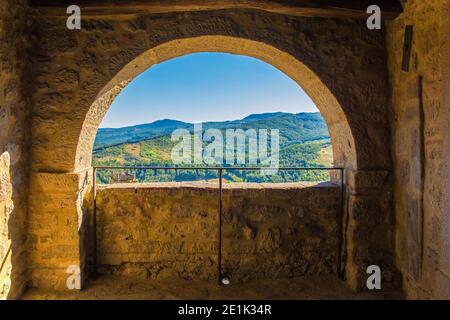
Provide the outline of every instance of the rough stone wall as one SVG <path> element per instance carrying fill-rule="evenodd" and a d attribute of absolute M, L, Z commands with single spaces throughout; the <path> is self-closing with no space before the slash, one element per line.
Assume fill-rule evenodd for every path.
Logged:
<path fill-rule="evenodd" d="M 363 195 L 364 210 L 348 209 L 348 258 L 346 264 L 350 282 L 355 289 L 364 287 L 365 268 L 374 261 L 383 265 L 393 264 L 391 209 L 389 200 L 391 159 L 389 145 L 390 137 L 387 70 L 386 63 L 385 36 L 383 31 L 368 31 L 363 20 L 294 17 L 242 9 L 159 14 L 95 16 L 83 18 L 81 31 L 70 31 L 65 26 L 66 12 L 54 17 L 41 16 L 38 33 L 42 40 L 39 49 L 34 52 L 38 68 L 33 119 L 32 171 L 37 181 L 45 174 L 58 176 L 53 185 L 43 188 L 40 183 L 32 183 L 31 196 L 33 203 L 39 203 L 43 192 L 50 192 L 75 174 L 79 179 L 70 189 L 74 196 L 80 193 L 78 187 L 82 181 L 81 172 L 90 166 L 92 143 L 98 126 L 111 101 L 124 85 L 147 67 L 181 55 L 199 51 L 220 51 L 251 55 L 271 63 L 291 76 L 310 93 L 328 122 L 338 165 L 346 165 L 351 176 L 376 175 L 371 191 L 365 194 L 366 187 L 351 186 L 352 205 Z M 72 256 L 65 256 L 60 249 L 69 243 L 57 237 L 48 243 L 53 232 L 37 222 L 52 215 L 48 208 L 61 208 L 59 215 L 70 220 L 80 219 L 80 208 L 63 207 L 49 195 L 44 195 L 52 204 L 30 208 L 30 220 L 36 221 L 30 229 L 30 246 L 33 251 L 33 284 L 48 283 L 44 273 L 61 276 L 54 283 L 63 283 L 66 275 L 61 266 L 80 257 L 74 247 Z M 373 228 L 384 230 L 375 241 L 365 233 Z M 66 233 L 75 236 L 82 231 L 68 228 Z M 376 243 L 390 243 L 381 252 Z M 61 256 L 59 261 L 47 257 Z M 377 197 L 382 190 L 387 196 Z M 79 214 L 77 218 L 72 216 L 75 212 Z"/>
<path fill-rule="evenodd" d="M 30 41 L 27 37 L 30 26 L 28 19 L 26 2 L 21 0 L 16 1 L 0 0 L 0 269 L 0 299 L 7 298 L 17 298 L 21 293 L 26 283 L 26 248 L 25 244 L 28 182 L 28 143 L 30 135 L 29 116 L 31 109 L 29 83 L 31 76 L 28 66 L 30 60 L 27 54 Z"/>
<path fill-rule="evenodd" d="M 444 130 L 449 121 L 448 112 L 449 104 L 444 102 L 444 93 L 450 89 L 443 79 L 443 69 L 449 67 L 442 62 L 443 56 L 448 54 L 449 47 L 444 45 L 450 35 L 448 22 L 450 18 L 448 9 L 450 5 L 449 0 L 435 0 L 425 1 L 414 0 L 405 2 L 405 12 L 393 22 L 388 25 L 388 40 L 389 66 L 392 89 L 392 101 L 394 117 L 393 124 L 393 152 L 395 160 L 396 236 L 396 261 L 403 274 L 405 291 L 410 298 L 435 298 L 441 296 L 450 297 L 450 268 L 444 269 L 441 263 L 443 254 L 447 256 L 450 248 L 443 243 L 442 232 L 449 229 L 445 225 L 450 211 L 444 209 L 445 204 L 444 200 L 445 186 L 449 179 L 449 172 L 444 165 L 444 157 L 448 151 L 449 137 Z M 405 25 L 414 25 L 410 72 L 406 73 L 401 70 Z"/>
<path fill-rule="evenodd" d="M 12 200 L 12 186 L 10 180 L 10 158 L 8 153 L 3 153 L 0 157 L 0 237 L 1 235 L 0 244 L 0 298 L 6 298 L 11 288 L 11 274 L 12 270 L 11 257 L 11 251 L 10 247 L 12 242 L 9 233 L 9 223 L 11 214 L 14 209 L 14 204 Z"/>
<path fill-rule="evenodd" d="M 352 168 L 381 169 L 391 169 L 390 151 L 385 142 L 389 140 L 389 126 L 387 122 L 387 69 L 379 66 L 386 66 L 386 55 L 383 31 L 368 31 L 364 20 L 331 19 L 294 17 L 251 10 L 219 10 L 166 14 L 148 14 L 136 15 L 83 17 L 81 29 L 73 31 L 66 28 L 66 14 L 62 11 L 62 17 L 39 17 L 41 46 L 36 53 L 39 66 L 39 74 L 37 84 L 35 116 L 33 120 L 33 133 L 40 138 L 34 141 L 32 166 L 36 171 L 71 172 L 83 169 L 90 165 L 90 155 L 89 144 L 84 153 L 76 159 L 75 153 L 79 145 L 88 142 L 78 140 L 89 111 L 95 113 L 91 116 L 101 118 L 106 110 L 91 108 L 94 102 L 129 63 L 133 69 L 123 80 L 132 80 L 142 69 L 137 58 L 144 55 L 148 66 L 180 55 L 195 52 L 200 49 L 179 40 L 211 36 L 219 36 L 245 39 L 266 44 L 283 52 L 302 62 L 317 75 L 308 86 L 317 87 L 326 85 L 342 108 L 340 117 L 332 118 L 333 114 L 339 113 L 341 107 L 328 106 L 325 96 L 319 94 L 313 95 L 325 118 L 331 118 L 330 129 L 342 141 L 337 149 L 350 150 L 339 159 L 340 163 L 351 164 Z M 233 49 L 233 53 L 251 53 L 251 45 Z M 222 46 L 212 38 L 206 49 L 214 50 Z M 174 45 L 158 50 L 154 49 L 173 41 L 178 41 L 179 46 Z M 282 64 L 280 55 L 271 57 L 270 63 Z M 345 125 L 349 125 L 351 132 L 346 132 Z M 56 151 L 49 154 L 48 149 Z M 91 135 L 95 134 L 95 127 Z"/>
<path fill-rule="evenodd" d="M 28 116 L 32 103 L 28 98 L 34 91 L 32 164 L 35 171 L 31 184 L 30 249 L 34 285 L 45 285 L 50 278 L 49 287 L 61 286 L 67 262 L 83 265 L 84 212 L 80 211 L 89 171 L 78 172 L 90 161 L 75 156 L 86 114 L 99 111 L 91 106 L 104 88 L 126 65 L 145 52 L 155 63 L 178 52 L 148 51 L 167 42 L 186 38 L 218 35 L 244 38 L 266 43 L 305 63 L 332 92 L 343 109 L 345 116 L 338 121 L 348 121 L 354 141 L 340 144 L 338 148 L 354 151 L 358 158 L 354 169 L 368 169 L 349 173 L 347 241 L 347 261 L 353 261 L 346 270 L 349 275 L 362 272 L 365 265 L 390 260 L 391 249 L 390 180 L 391 159 L 389 150 L 390 132 L 386 119 L 390 119 L 386 99 L 387 74 L 384 69 L 386 52 L 383 32 L 367 32 L 364 22 L 339 19 L 297 18 L 248 10 L 223 10 L 206 12 L 92 18 L 85 20 L 81 31 L 66 30 L 64 18 L 39 17 L 39 30 L 31 34 L 25 1 L 0 0 L 0 260 L 3 266 L 0 275 L 0 297 L 17 297 L 26 283 L 25 231 L 28 187 Z M 449 89 L 448 0 L 404 1 L 405 13 L 388 25 L 387 46 L 392 94 L 394 144 L 392 150 L 395 159 L 396 239 L 396 261 L 403 274 L 404 286 L 410 297 L 448 297 L 450 285 L 448 210 L 448 141 Z M 414 24 L 413 54 L 410 73 L 400 72 L 404 24 Z M 32 53 L 38 75 L 36 82 L 29 66 L 28 51 L 37 34 L 42 41 Z M 382 242 L 367 235 L 376 228 L 378 234 L 384 233 Z M 338 132 L 343 122 L 330 123 Z M 112 96 L 101 102 L 107 107 Z"/>
<path fill-rule="evenodd" d="M 32 174 L 30 184 L 31 191 L 29 198 L 29 211 L 35 214 L 29 214 L 28 221 L 28 255 L 31 262 L 28 267 L 31 272 L 31 286 L 43 288 L 63 290 L 67 289 L 66 282 L 68 276 L 66 272 L 70 266 L 76 266 L 84 270 L 87 249 L 86 244 L 87 221 L 86 212 L 81 209 L 85 193 L 91 190 L 91 171 L 84 171 L 79 173 L 70 174 L 44 173 Z M 84 272 L 82 274 L 82 282 L 84 282 Z"/>
<path fill-rule="evenodd" d="M 109 273 L 160 280 L 180 278 L 217 281 L 218 197 L 217 184 L 161 183 L 151 186 L 113 185 L 97 191 L 97 247 L 99 271 Z M 269 185 L 244 184 L 225 187 L 223 195 L 223 272 L 229 274 L 234 282 L 257 278 L 284 278 L 309 274 L 336 274 L 337 263 L 340 210 L 340 188 L 330 184 L 301 186 L 294 184 Z"/>
<path fill-rule="evenodd" d="M 450 276 L 450 193 L 450 121 L 444 121 L 444 136 L 443 134 L 444 144 L 443 175 L 444 179 L 443 190 L 443 216 L 441 222 L 441 250 L 439 266 L 440 270 L 437 276 L 437 292 L 436 296 L 440 298 L 450 298 L 450 285 L 448 279 Z M 450 19 L 447 18 L 442 21 L 443 25 L 442 28 L 444 36 L 446 35 L 441 51 L 443 74 L 442 83 L 443 87 L 443 119 L 450 119 Z M 444 15 L 450 18 L 450 1 L 447 1 L 447 4 L 444 8 Z"/>
<path fill-rule="evenodd" d="M 367 267 L 371 265 L 378 265 L 381 269 L 383 284 L 383 288 L 398 290 L 401 286 L 401 275 L 394 265 L 395 253 L 394 229 L 395 221 L 392 190 L 393 178 L 391 172 L 384 170 L 372 170 L 368 171 L 349 172 L 347 176 L 346 205 L 346 215 L 344 219 L 344 245 L 345 251 L 343 256 L 345 269 L 344 270 L 347 281 L 352 288 L 360 290 L 367 290 L 366 282 L 367 278 Z"/>

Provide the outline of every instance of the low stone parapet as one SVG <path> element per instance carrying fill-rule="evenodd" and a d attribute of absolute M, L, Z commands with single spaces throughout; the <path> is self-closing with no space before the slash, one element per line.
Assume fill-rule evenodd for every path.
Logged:
<path fill-rule="evenodd" d="M 218 182 L 202 183 L 117 184 L 97 188 L 97 259 L 100 272 L 149 278 L 161 280 L 173 278 L 210 280 L 217 278 L 218 222 L 219 211 Z M 299 183 L 277 184 L 225 183 L 223 191 L 223 234 L 222 259 L 223 271 L 228 274 L 236 281 L 258 278 L 273 278 L 297 276 L 308 274 L 336 274 L 337 267 L 340 208 L 340 187 L 333 184 Z"/>

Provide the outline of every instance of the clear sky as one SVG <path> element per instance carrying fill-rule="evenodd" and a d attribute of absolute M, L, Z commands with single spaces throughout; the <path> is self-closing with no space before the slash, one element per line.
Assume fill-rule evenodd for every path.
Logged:
<path fill-rule="evenodd" d="M 220 121 L 240 119 L 250 114 L 281 111 L 294 113 L 305 112 L 318 112 L 316 106 L 301 88 L 291 79 L 279 70 L 268 64 L 259 60 L 245 56 L 217 53 L 197 53 L 167 61 L 150 68 L 132 81 L 120 94 L 115 100 L 103 120 L 100 127 L 121 127 L 151 122 L 161 119 L 173 119 L 188 122 Z"/>

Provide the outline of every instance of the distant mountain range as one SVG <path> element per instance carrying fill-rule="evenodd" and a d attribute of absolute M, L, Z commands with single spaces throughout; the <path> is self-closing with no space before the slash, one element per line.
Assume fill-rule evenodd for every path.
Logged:
<path fill-rule="evenodd" d="M 279 112 L 275 113 L 253 114 L 239 120 L 218 122 L 209 122 L 203 123 L 203 131 L 212 128 L 221 130 L 230 129 L 268 129 L 278 129 L 280 134 L 280 166 L 311 167 L 332 166 L 333 159 L 330 139 L 327 126 L 320 113 L 301 113 L 295 114 Z M 171 151 L 176 142 L 171 141 L 171 133 L 176 129 L 187 129 L 193 132 L 194 124 L 170 119 L 165 119 L 146 124 L 115 129 L 111 128 L 102 128 L 98 130 L 93 151 L 93 164 L 105 166 L 173 166 L 171 158 Z M 225 172 L 225 178 L 230 181 L 265 182 L 310 181 L 320 181 L 327 180 L 328 174 L 322 171 L 318 172 L 306 171 L 302 172 L 280 172 L 277 176 L 263 177 L 259 173 L 245 172 Z M 167 173 L 150 174 L 145 170 L 137 170 L 137 179 L 142 182 L 161 181 L 186 181 L 210 179 L 217 178 L 214 173 L 201 172 Z M 98 171 L 99 181 L 105 183 L 109 181 L 111 173 Z"/>
<path fill-rule="evenodd" d="M 203 123 L 203 129 L 213 128 L 222 130 L 230 128 L 235 129 L 240 128 L 245 130 L 250 129 L 280 129 L 280 144 L 301 143 L 314 140 L 329 139 L 329 132 L 326 124 L 320 113 L 300 113 L 296 114 L 277 112 L 273 113 L 253 114 L 239 120 L 219 122 L 207 122 Z M 121 128 L 99 128 L 94 145 L 94 150 L 124 143 L 133 143 L 158 137 L 169 135 L 176 129 L 185 128 L 191 131 L 193 130 L 193 124 L 171 119 L 165 119 L 156 121 L 151 123 Z"/>
<path fill-rule="evenodd" d="M 190 126 L 190 124 L 181 121 L 167 119 L 163 120 L 158 120 L 152 123 L 120 128 L 101 128 L 98 130 L 94 145 L 94 150 L 102 147 L 115 145 L 128 142 L 136 142 L 164 135 L 171 134 L 172 131 L 181 128 L 185 128 Z"/>

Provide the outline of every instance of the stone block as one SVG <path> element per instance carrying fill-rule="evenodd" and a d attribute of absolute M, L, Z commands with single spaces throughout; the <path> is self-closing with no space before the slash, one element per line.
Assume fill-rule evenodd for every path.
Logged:
<path fill-rule="evenodd" d="M 352 170 L 348 172 L 347 183 L 351 188 L 357 192 L 361 190 L 374 189 L 379 189 L 384 187 L 390 174 L 389 171 L 383 170 L 376 170 L 354 171 Z"/>

